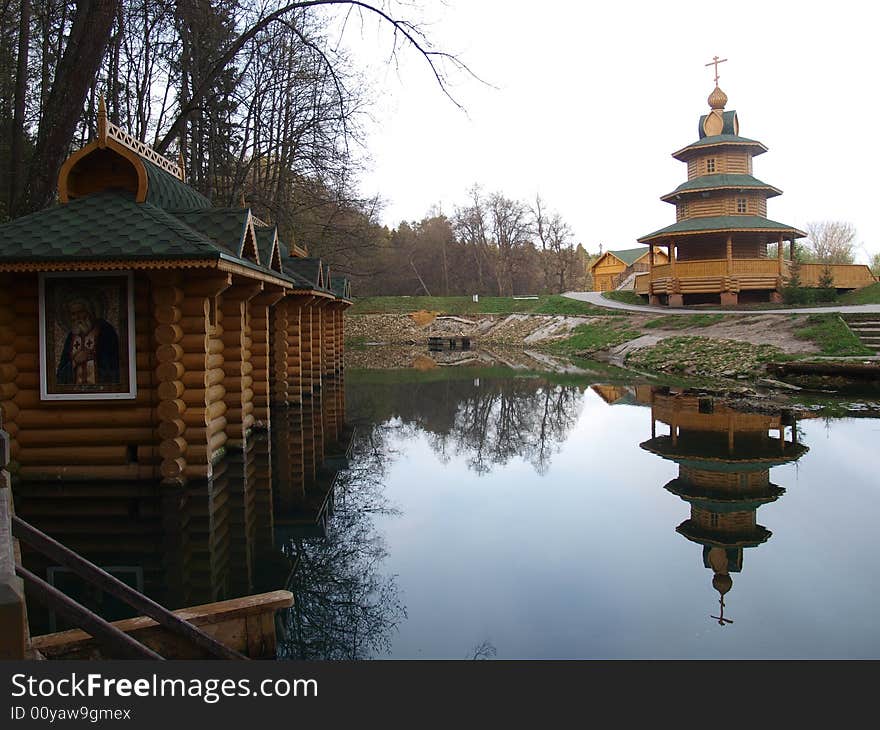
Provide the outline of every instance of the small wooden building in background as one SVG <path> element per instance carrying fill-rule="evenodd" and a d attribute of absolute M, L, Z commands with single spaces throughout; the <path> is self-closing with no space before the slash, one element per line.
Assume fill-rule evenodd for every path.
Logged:
<path fill-rule="evenodd" d="M 607 291 L 615 289 L 631 274 L 649 272 L 650 264 L 648 258 L 648 251 L 640 247 L 632 249 L 607 251 L 599 256 L 596 260 L 589 264 L 588 271 L 592 278 L 592 291 Z M 658 265 L 668 263 L 668 257 L 660 248 L 654 247 L 654 264 Z"/>

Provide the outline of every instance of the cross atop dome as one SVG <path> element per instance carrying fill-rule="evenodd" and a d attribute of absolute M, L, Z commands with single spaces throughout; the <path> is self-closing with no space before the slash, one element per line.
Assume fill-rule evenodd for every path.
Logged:
<path fill-rule="evenodd" d="M 720 77 L 718 73 L 718 66 L 720 63 L 727 62 L 728 59 L 721 59 L 716 54 L 711 62 L 705 64 L 706 67 L 710 66 L 714 66 L 714 77 L 715 87 L 708 98 L 708 102 L 711 109 L 716 110 L 723 110 L 728 100 L 727 96 L 719 87 L 718 82 Z"/>
<path fill-rule="evenodd" d="M 729 59 L 721 59 L 716 55 L 709 63 L 705 64 L 706 67 L 714 65 L 714 71 L 715 75 L 714 78 L 715 86 L 718 87 L 718 82 L 720 77 L 718 73 L 718 66 L 720 63 L 727 62 Z"/>

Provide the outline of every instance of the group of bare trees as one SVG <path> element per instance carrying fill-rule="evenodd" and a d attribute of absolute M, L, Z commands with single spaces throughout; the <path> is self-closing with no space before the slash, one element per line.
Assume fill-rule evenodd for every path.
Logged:
<path fill-rule="evenodd" d="M 70 150 L 87 142 L 95 132 L 98 94 L 105 94 L 109 120 L 173 159 L 182 156 L 188 181 L 219 206 L 248 203 L 259 216 L 278 224 L 287 240 L 302 231 L 331 252 L 361 243 L 376 203 L 355 196 L 362 113 L 370 90 L 340 41 L 350 26 L 361 27 L 372 19 L 385 31 L 391 56 L 405 47 L 428 63 L 444 91 L 444 68 L 464 66 L 454 57 L 434 49 L 415 23 L 400 16 L 395 1 L 311 0 L 0 0 L 0 221 L 40 209 L 53 201 L 58 169 Z"/>
<path fill-rule="evenodd" d="M 858 247 L 856 229 L 851 223 L 843 221 L 826 220 L 808 223 L 806 227 L 807 235 L 807 247 L 803 253 L 802 260 L 828 264 L 849 264 L 854 263 Z"/>
<path fill-rule="evenodd" d="M 413 295 L 418 294 L 437 296 L 479 294 L 504 296 L 564 291 L 583 287 L 588 255 L 582 246 L 575 244 L 571 229 L 558 212 L 549 212 L 545 202 L 538 196 L 533 204 L 512 199 L 499 192 L 485 195 L 477 185 L 469 190 L 467 202 L 455 207 L 451 218 L 437 213 L 418 222 L 402 223 L 383 239 L 380 231 L 376 231 L 377 247 L 366 275 L 357 281 L 359 294 Z"/>

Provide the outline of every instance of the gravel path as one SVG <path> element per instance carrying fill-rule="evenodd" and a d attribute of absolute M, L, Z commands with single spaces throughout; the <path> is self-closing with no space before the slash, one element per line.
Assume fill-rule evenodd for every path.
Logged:
<path fill-rule="evenodd" d="M 667 314 L 692 314 L 696 313 L 741 314 L 759 315 L 768 314 L 811 314 L 836 312 L 857 313 L 880 313 L 880 304 L 846 305 L 800 308 L 748 310 L 738 310 L 722 309 L 714 310 L 686 308 L 676 308 L 626 304 L 604 298 L 600 292 L 565 292 L 564 296 L 598 306 L 613 309 L 620 309 L 638 312 L 643 312 Z"/>

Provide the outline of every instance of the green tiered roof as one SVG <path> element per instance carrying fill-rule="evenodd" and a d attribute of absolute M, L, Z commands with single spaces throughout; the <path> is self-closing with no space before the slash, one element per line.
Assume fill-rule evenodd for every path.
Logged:
<path fill-rule="evenodd" d="M 642 237 L 637 240 L 641 243 L 648 243 L 656 238 L 660 238 L 673 234 L 695 234 L 720 231 L 758 232 L 773 232 L 790 233 L 802 238 L 806 234 L 798 229 L 760 216 L 740 215 L 731 216 L 697 217 L 683 220 Z"/>
<path fill-rule="evenodd" d="M 718 134 L 720 135 L 707 136 L 673 153 L 673 157 L 681 161 L 685 161 L 694 152 L 708 147 L 725 145 L 738 146 L 744 146 L 756 148 L 752 155 L 757 155 L 767 151 L 767 147 L 758 141 L 732 134 Z"/>
<path fill-rule="evenodd" d="M 767 197 L 773 197 L 780 195 L 782 191 L 747 174 L 728 174 L 703 175 L 687 181 L 678 186 L 675 190 L 661 197 L 661 200 L 675 203 L 670 199 L 685 193 L 697 193 L 705 190 L 722 189 L 732 189 L 741 190 L 760 189 L 769 191 Z"/>

